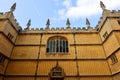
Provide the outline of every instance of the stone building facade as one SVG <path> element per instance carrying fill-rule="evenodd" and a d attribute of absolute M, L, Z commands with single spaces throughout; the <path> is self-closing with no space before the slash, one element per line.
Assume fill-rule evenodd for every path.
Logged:
<path fill-rule="evenodd" d="M 46 24 L 46 28 L 44 30 L 43 28 L 31 29 L 30 28 L 31 21 L 29 20 L 28 25 L 27 23 L 27 28 L 23 29 L 19 26 L 15 18 L 14 17 L 13 12 L 15 9 L 16 4 L 14 4 L 11 8 L 9 12 L 4 13 L 0 13 L 0 80 L 120 80 L 120 11 L 111 10 L 113 11 L 111 11 L 106 9 L 104 4 L 101 1 L 100 5 L 103 10 L 102 16 L 99 21 L 98 25 L 94 28 L 90 27 L 90 23 L 87 18 L 86 20 L 87 28 L 71 28 L 69 19 L 68 18 L 66 23 L 67 27 L 64 29 L 65 28 L 58 29 L 60 28 L 53 29 L 55 28 L 49 29 L 50 22 L 49 18 Z"/>

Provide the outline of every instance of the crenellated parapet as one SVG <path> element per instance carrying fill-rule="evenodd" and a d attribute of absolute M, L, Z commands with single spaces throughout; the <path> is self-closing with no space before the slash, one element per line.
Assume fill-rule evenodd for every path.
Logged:
<path fill-rule="evenodd" d="M 88 28 L 82 27 L 84 28 L 79 27 L 67 28 L 63 28 L 65 27 L 59 28 L 60 27 L 56 28 L 48 28 L 50 29 L 46 28 L 45 29 L 43 28 L 32 28 L 28 30 L 24 29 L 24 31 L 23 29 L 21 33 L 72 33 L 73 31 L 73 33 L 86 32 L 97 32 L 96 29 L 92 28 L 93 27 Z"/>

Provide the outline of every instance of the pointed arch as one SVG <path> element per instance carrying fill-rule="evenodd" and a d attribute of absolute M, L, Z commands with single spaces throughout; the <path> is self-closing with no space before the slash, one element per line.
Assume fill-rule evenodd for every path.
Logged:
<path fill-rule="evenodd" d="M 52 68 L 49 74 L 50 78 L 50 80 L 64 80 L 65 74 L 63 69 L 58 65 L 56 65 L 56 66 Z"/>
<path fill-rule="evenodd" d="M 55 37 L 50 37 L 47 42 L 46 52 L 49 53 L 68 53 L 68 41 L 65 37 L 57 36 L 53 36 Z"/>

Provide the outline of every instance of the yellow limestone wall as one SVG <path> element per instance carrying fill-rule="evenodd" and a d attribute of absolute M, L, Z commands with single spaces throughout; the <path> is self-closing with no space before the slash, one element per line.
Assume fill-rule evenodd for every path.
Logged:
<path fill-rule="evenodd" d="M 80 80 L 112 80 L 112 78 L 110 77 L 80 77 Z"/>
<path fill-rule="evenodd" d="M 11 53 L 13 46 L 13 44 L 2 34 L 0 34 L 0 52 L 9 57 Z"/>
<path fill-rule="evenodd" d="M 82 61 L 78 61 L 78 63 L 79 71 L 80 75 L 97 75 L 95 76 L 100 75 L 110 75 L 110 71 L 107 63 L 105 60 L 86 60 Z M 103 67 L 103 65 L 104 65 L 104 66 Z"/>
<path fill-rule="evenodd" d="M 115 54 L 117 58 L 118 62 L 117 61 L 114 65 L 112 62 L 111 58 L 108 59 L 109 64 L 112 72 L 112 74 L 116 74 L 116 73 L 120 72 L 120 65 L 119 67 L 120 63 L 120 49 L 119 51 L 120 45 L 120 36 L 119 38 L 120 32 L 118 31 L 114 31 L 114 34 L 118 43 L 118 49 L 117 47 L 118 50 L 112 54 Z M 115 78 L 115 80 L 119 79 L 120 77 L 119 77 L 117 75 L 119 74 L 115 75 L 116 76 L 118 77 L 116 77 Z M 119 25 L 119 27 L 120 27 L 120 26 Z"/>
<path fill-rule="evenodd" d="M 60 61 L 59 64 L 60 68 L 61 66 L 65 72 L 65 74 L 69 76 L 72 75 L 76 76 L 77 74 L 76 61 Z"/>
<path fill-rule="evenodd" d="M 119 43 L 120 45 L 120 32 L 119 31 L 115 31 L 117 32 L 114 32 L 115 36 L 116 36 L 117 40 Z"/>
<path fill-rule="evenodd" d="M 5 71 L 7 66 L 8 61 L 9 60 L 5 59 L 4 64 L 0 65 L 0 74 L 4 74 Z"/>
<path fill-rule="evenodd" d="M 8 66 L 6 73 L 6 74 L 11 75 L 35 75 L 36 65 L 36 61 L 11 61 Z"/>
<path fill-rule="evenodd" d="M 23 45 L 29 45 L 34 44 L 32 45 L 40 44 L 40 37 L 41 39 L 40 34 L 22 34 L 24 35 L 19 35 L 16 41 L 16 44 Z"/>
<path fill-rule="evenodd" d="M 15 47 L 11 56 L 12 59 L 37 59 L 39 50 L 39 46 L 18 46 L 16 47 Z"/>
<path fill-rule="evenodd" d="M 3 31 L 4 30 L 4 26 L 6 22 L 5 20 L 0 20 L 0 31 Z"/>
<path fill-rule="evenodd" d="M 7 36 L 9 32 L 13 37 L 12 41 L 15 42 L 16 36 L 17 38 L 17 33 L 15 29 L 14 29 L 10 23 L 11 22 L 7 22 L 7 24 L 5 24 L 4 31 L 3 31 L 6 36 Z"/>
<path fill-rule="evenodd" d="M 108 20 L 106 21 L 105 22 L 101 29 L 99 33 L 102 40 L 103 42 L 105 40 L 103 36 L 105 33 L 106 31 L 109 35 L 112 30 L 112 28 L 109 21 Z"/>
<path fill-rule="evenodd" d="M 120 20 L 116 18 L 117 19 L 113 18 L 110 18 L 109 21 L 110 25 L 112 28 L 112 30 L 120 30 L 120 25 L 119 25 L 117 20 Z"/>
<path fill-rule="evenodd" d="M 119 68 L 120 62 L 119 61 L 120 61 L 119 57 L 120 59 L 120 51 L 118 50 L 120 46 L 120 39 L 119 34 L 120 34 L 118 30 L 120 30 L 120 26 L 117 21 L 119 19 L 115 18 L 117 19 L 113 18 L 109 18 L 109 20 L 108 18 L 105 24 L 104 24 L 102 29 L 100 33 L 100 35 L 103 41 L 104 41 L 103 46 L 106 54 L 106 58 L 107 57 L 110 56 L 109 58 L 107 59 L 109 64 L 112 75 L 114 75 L 113 80 L 119 80 L 120 79 L 119 74 L 115 74 L 119 72 L 120 72 L 120 66 Z M 117 62 L 113 64 L 111 58 L 111 56 L 110 55 L 113 55 L 111 54 L 115 54 L 118 60 L 118 62 Z M 109 35 L 106 39 L 103 38 L 103 34 L 107 31 Z"/>
<path fill-rule="evenodd" d="M 103 45 L 82 45 L 84 46 L 79 46 L 75 47 L 77 48 L 77 55 L 78 59 L 92 59 L 101 58 L 105 58 L 105 55 L 104 50 L 102 46 Z"/>
<path fill-rule="evenodd" d="M 118 60 L 118 62 L 114 64 L 112 62 L 110 58 L 108 59 L 108 63 L 109 62 L 112 73 L 113 74 L 118 73 L 116 72 L 120 72 L 120 50 L 115 53 L 115 54 Z"/>
<path fill-rule="evenodd" d="M 49 80 L 49 77 L 38 77 L 37 80 Z"/>
<path fill-rule="evenodd" d="M 81 33 L 79 34 L 75 34 L 76 45 L 77 44 L 100 44 L 101 42 L 101 40 L 99 34 L 95 33 Z"/>
<path fill-rule="evenodd" d="M 64 80 L 78 80 L 78 77 L 65 77 Z"/>
<path fill-rule="evenodd" d="M 113 52 L 119 48 L 119 44 L 117 38 L 116 38 L 114 33 L 113 32 L 105 42 L 103 45 L 107 56 L 108 56 L 113 53 Z"/>
<path fill-rule="evenodd" d="M 50 72 L 52 68 L 56 66 L 56 61 L 40 61 L 38 67 L 38 75 L 48 75 Z"/>
<path fill-rule="evenodd" d="M 6 77 L 5 80 L 35 80 L 34 77 Z"/>
<path fill-rule="evenodd" d="M 113 80 L 120 80 L 120 73 L 117 74 L 113 76 Z"/>

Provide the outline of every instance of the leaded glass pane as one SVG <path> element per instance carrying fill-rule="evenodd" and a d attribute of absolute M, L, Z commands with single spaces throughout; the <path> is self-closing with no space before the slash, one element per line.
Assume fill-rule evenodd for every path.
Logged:
<path fill-rule="evenodd" d="M 49 53 L 63 53 L 68 52 L 68 42 L 65 38 L 61 37 L 52 37 L 54 38 L 50 38 L 47 44 L 46 52 Z"/>

